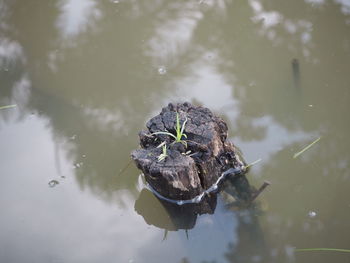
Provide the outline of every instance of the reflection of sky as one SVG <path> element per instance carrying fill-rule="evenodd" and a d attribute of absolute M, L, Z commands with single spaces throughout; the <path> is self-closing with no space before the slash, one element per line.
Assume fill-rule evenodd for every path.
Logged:
<path fill-rule="evenodd" d="M 250 163 L 261 158 L 262 160 L 261 164 L 266 162 L 267 163 L 272 156 L 290 145 L 296 142 L 316 137 L 318 135 L 308 133 L 301 131 L 290 131 L 276 122 L 269 116 L 266 116 L 261 118 L 253 120 L 251 125 L 254 127 L 261 127 L 261 129 L 267 128 L 263 139 L 246 141 L 239 138 L 239 136 L 232 138 L 232 141 L 236 143 L 244 154 L 247 162 Z M 291 157 L 298 149 L 290 149 Z"/>
<path fill-rule="evenodd" d="M 266 36 L 274 45 L 278 44 L 279 45 L 283 44 L 287 45 L 291 49 L 296 49 L 295 45 L 302 44 L 302 49 L 304 56 L 309 56 L 312 43 L 312 34 L 313 26 L 311 22 L 302 19 L 296 20 L 289 19 L 281 13 L 277 11 L 266 11 L 260 1 L 254 0 L 250 0 L 249 3 L 252 9 L 254 14 L 251 18 L 253 22 L 257 24 L 261 24 L 261 27 L 259 31 L 260 34 Z M 285 32 L 295 36 L 297 42 L 293 43 L 289 37 L 286 43 L 286 41 L 278 30 L 281 25 Z"/>
<path fill-rule="evenodd" d="M 349 15 L 350 13 L 350 0 L 334 0 L 334 2 L 339 4 L 341 6 L 341 10 L 345 15 Z M 328 2 L 324 0 L 304 0 L 305 2 L 310 4 L 314 6 L 319 6 L 324 4 Z"/>
<path fill-rule="evenodd" d="M 188 77 L 176 81 L 176 97 L 183 100 L 194 100 L 201 103 L 212 110 L 217 111 L 221 110 L 223 108 L 237 109 L 237 102 L 233 96 L 232 87 L 225 79 L 222 75 L 218 73 L 216 69 L 212 66 L 199 63 L 195 63 L 192 67 L 193 69 L 191 70 L 192 74 Z"/>
<path fill-rule="evenodd" d="M 128 127 L 124 119 L 123 114 L 120 110 L 118 110 L 112 111 L 107 109 L 91 108 L 85 108 L 84 112 L 90 120 L 91 121 L 89 124 L 99 131 L 99 129 L 103 130 L 106 129 L 110 131 L 116 132 L 116 134 L 120 134 L 127 135 L 128 131 Z"/>
<path fill-rule="evenodd" d="M 18 42 L 11 40 L 7 38 L 1 38 L 0 36 L 0 67 L 6 69 L 10 66 L 13 66 L 16 62 L 21 61 L 19 62 L 24 62 L 23 52 L 21 46 Z"/>
<path fill-rule="evenodd" d="M 269 28 L 275 26 L 279 23 L 280 23 L 283 18 L 283 16 L 278 12 L 274 11 L 270 11 L 268 12 L 263 10 L 263 8 L 260 2 L 258 1 L 250 0 L 250 4 L 256 15 L 252 18 L 254 22 L 261 22 L 264 28 Z"/>
<path fill-rule="evenodd" d="M 57 21 L 57 26 L 60 30 L 63 37 L 66 38 L 73 37 L 85 31 L 88 27 L 94 25 L 95 20 L 101 17 L 101 11 L 97 9 L 96 2 L 93 0 L 60 0 L 59 6 L 61 13 Z"/>
<path fill-rule="evenodd" d="M 20 80 L 16 81 L 14 84 L 12 92 L 12 97 L 16 103 L 17 103 L 18 107 L 23 108 L 28 102 L 30 94 L 31 81 L 29 80 L 28 76 L 24 75 L 23 75 Z"/>
<path fill-rule="evenodd" d="M 168 11 L 158 13 L 158 18 L 159 24 L 155 28 L 156 31 L 154 35 L 148 42 L 148 48 L 147 54 L 157 61 L 155 63 L 166 63 L 170 60 L 176 59 L 176 57 L 181 55 L 189 43 L 196 28 L 199 22 L 203 17 L 202 13 L 198 10 L 198 6 L 190 2 L 182 2 L 180 3 L 175 1 L 171 3 L 172 8 L 181 10 L 171 19 L 167 19 Z M 182 8 L 178 8 L 180 4 Z M 174 16 L 174 14 L 170 15 Z"/>
<path fill-rule="evenodd" d="M 222 202 L 219 202 L 215 212 L 213 215 L 203 215 L 198 217 L 195 229 L 189 231 L 188 235 L 190 239 L 195 241 L 188 244 L 187 250 L 191 259 L 195 262 L 211 261 L 212 260 L 219 262 L 225 262 L 224 256 L 227 249 L 228 242 L 234 246 L 239 242 L 237 234 L 239 223 L 237 219 L 237 215 L 234 213 L 226 211 L 222 205 Z M 186 236 L 182 235 L 182 239 L 186 240 Z"/>
<path fill-rule="evenodd" d="M 147 231 L 143 219 L 133 211 L 134 200 L 129 196 L 127 191 L 120 191 L 119 196 L 127 205 L 122 209 L 107 204 L 88 192 L 82 192 L 76 184 L 72 166 L 63 154 L 60 154 L 60 174 L 55 168 L 55 147 L 47 121 L 32 116 L 19 123 L 6 123 L 6 127 L 0 124 L 0 131 L 1 145 L 7 151 L 1 151 L 0 156 L 2 163 L 2 175 L 0 179 L 0 201 L 1 213 L 0 230 L 1 234 L 0 245 L 1 260 L 6 262 L 127 262 L 134 260 L 138 250 L 148 244 L 154 243 L 153 239 L 157 237 L 157 242 L 161 241 L 161 231 Z M 57 180 L 61 183 L 53 188 L 48 188 L 48 182 L 53 179 Z"/>
<path fill-rule="evenodd" d="M 305 0 L 306 3 L 309 3 L 315 5 L 319 5 L 325 3 L 325 0 Z"/>
<path fill-rule="evenodd" d="M 341 5 L 341 10 L 344 14 L 349 15 L 350 13 L 350 0 L 336 0 L 334 1 Z"/>

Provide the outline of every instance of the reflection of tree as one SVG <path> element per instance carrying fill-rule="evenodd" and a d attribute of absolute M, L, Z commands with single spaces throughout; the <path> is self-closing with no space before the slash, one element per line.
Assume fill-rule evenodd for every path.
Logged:
<path fill-rule="evenodd" d="M 116 5 L 109 1 L 92 3 L 89 7 L 99 10 L 91 10 L 86 14 L 95 14 L 82 21 L 95 20 L 72 38 L 62 38 L 57 23 L 63 9 L 49 1 L 38 4 L 29 4 L 24 1 L 6 1 L 2 3 L 1 20 L 0 49 L 7 43 L 13 43 L 23 51 L 10 64 L 9 71 L 0 70 L 1 86 L 0 102 L 6 104 L 11 101 L 15 83 L 27 75 L 30 80 L 32 88 L 25 112 L 37 112 L 49 120 L 51 128 L 57 142 L 68 141 L 74 146 L 66 149 L 74 163 L 84 163 L 76 171 L 76 177 L 82 188 L 87 187 L 109 198 L 116 189 L 134 189 L 137 171 L 133 168 L 117 177 L 118 172 L 128 163 L 130 149 L 135 148 L 136 131 L 143 126 L 146 113 L 157 107 L 152 103 L 160 101 L 166 96 L 174 99 L 178 87 L 185 86 L 181 91 L 192 90 L 190 85 L 199 81 L 198 71 L 205 66 L 216 69 L 215 73 L 221 76 L 233 87 L 233 94 L 238 103 L 238 118 L 231 121 L 232 133 L 242 137 L 246 140 L 263 140 L 266 136 L 264 125 L 256 126 L 253 121 L 263 116 L 270 116 L 274 121 L 292 132 L 299 130 L 310 132 L 318 131 L 327 135 L 313 158 L 319 174 L 330 175 L 334 170 L 338 177 L 336 181 L 327 177 L 329 184 L 339 188 L 339 196 L 346 196 L 346 171 L 349 165 L 348 121 L 345 121 L 350 93 L 347 88 L 350 64 L 349 51 L 349 17 L 340 1 L 326 1 L 316 8 L 307 1 L 291 1 L 271 4 L 267 1 L 202 1 L 130 1 Z M 266 174 L 280 176 L 286 173 L 285 165 L 298 175 L 305 174 L 308 169 L 307 163 L 300 162 L 299 168 L 285 162 L 288 152 L 280 152 L 266 168 Z M 291 62 L 293 58 L 299 59 L 301 78 L 300 92 L 293 89 Z M 157 67 L 163 64 L 168 68 L 169 75 L 157 76 Z M 1 67 L 5 63 L 0 52 Z M 290 235 L 296 229 L 286 229 Z M 335 28 L 338 34 L 329 34 Z M 285 190 L 292 181 L 286 181 Z M 228 259 L 234 257 L 229 250 Z M 308 104 L 315 105 L 311 110 Z M 189 77 L 192 82 L 186 82 Z"/>

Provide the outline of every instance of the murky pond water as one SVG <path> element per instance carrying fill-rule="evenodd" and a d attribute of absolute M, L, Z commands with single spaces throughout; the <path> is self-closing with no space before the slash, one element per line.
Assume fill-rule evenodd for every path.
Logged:
<path fill-rule="evenodd" d="M 337 252 L 295 252 L 295 248 L 350 248 L 350 139 L 350 86 L 350 2 L 345 0 L 250 1 L 198 0 L 194 1 L 136 0 L 105 1 L 89 0 L 21 1 L 0 0 L 0 106 L 14 104 L 18 106 L 0 110 L 0 210 L 0 262 L 293 262 L 349 262 L 350 254 Z M 147 120 L 169 102 L 185 100 L 208 107 L 227 121 L 231 139 L 242 151 L 247 162 L 262 159 L 247 175 L 252 185 L 259 186 L 267 179 L 272 184 L 257 200 L 255 208 L 229 209 L 220 195 L 214 214 L 205 214 L 179 226 L 155 197 L 139 186 L 139 171 L 129 162 L 131 150 L 137 148 L 137 134 Z M 321 140 L 297 159 L 292 155 L 320 136 Z"/>

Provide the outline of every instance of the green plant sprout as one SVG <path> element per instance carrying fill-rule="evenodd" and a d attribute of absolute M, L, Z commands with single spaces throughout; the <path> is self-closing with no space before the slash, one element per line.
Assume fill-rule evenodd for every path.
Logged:
<path fill-rule="evenodd" d="M 318 138 L 311 143 L 300 151 L 294 154 L 293 156 L 294 160 L 296 158 L 310 148 L 322 138 L 320 137 Z"/>
<path fill-rule="evenodd" d="M 3 109 L 12 108 L 18 106 L 15 104 L 12 105 L 0 106 L 0 110 Z"/>
<path fill-rule="evenodd" d="M 184 137 L 187 139 L 187 135 L 184 132 L 185 126 L 187 121 L 187 117 L 185 120 L 182 124 L 181 126 L 180 124 L 179 115 L 180 114 L 176 113 L 176 126 L 174 127 L 176 132 L 176 135 L 173 134 L 167 131 L 163 131 L 152 133 L 152 135 L 161 134 L 170 136 L 174 138 L 175 140 L 175 142 L 179 142 L 187 146 L 187 142 L 181 138 Z"/>
<path fill-rule="evenodd" d="M 158 160 L 159 162 L 164 160 L 168 155 L 167 154 L 167 147 L 165 143 L 163 146 L 162 144 L 162 153 L 158 156 Z"/>

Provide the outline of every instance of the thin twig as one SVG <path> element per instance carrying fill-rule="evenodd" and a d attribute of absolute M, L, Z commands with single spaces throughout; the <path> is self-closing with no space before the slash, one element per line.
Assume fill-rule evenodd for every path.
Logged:
<path fill-rule="evenodd" d="M 127 164 L 121 169 L 117 175 L 118 176 L 119 176 L 125 172 L 130 165 L 132 161 L 133 160 L 129 160 Z"/>

